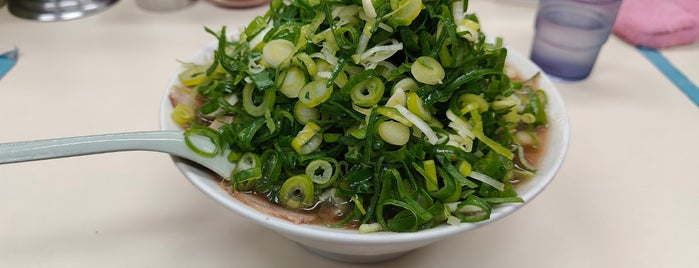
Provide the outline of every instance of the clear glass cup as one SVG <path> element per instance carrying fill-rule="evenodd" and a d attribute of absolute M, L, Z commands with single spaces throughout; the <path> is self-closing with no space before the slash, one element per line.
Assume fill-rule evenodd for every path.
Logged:
<path fill-rule="evenodd" d="M 554 78 L 570 81 L 579 81 L 588 77 L 595 63 L 601 48 L 607 40 L 610 34 L 622 0 L 540 0 L 535 25 L 536 30 L 531 53 L 531 59 L 545 72 Z"/>

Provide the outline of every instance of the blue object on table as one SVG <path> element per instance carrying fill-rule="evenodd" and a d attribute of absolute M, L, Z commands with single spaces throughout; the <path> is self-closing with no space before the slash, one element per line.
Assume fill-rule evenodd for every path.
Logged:
<path fill-rule="evenodd" d="M 666 58 L 661 53 L 654 49 L 638 47 L 638 50 L 650 61 L 674 84 L 688 97 L 699 107 L 699 88 L 693 83 Z"/>
<path fill-rule="evenodd" d="M 17 47 L 13 48 L 15 49 L 0 54 L 0 79 L 14 66 L 17 60 L 19 52 Z"/>

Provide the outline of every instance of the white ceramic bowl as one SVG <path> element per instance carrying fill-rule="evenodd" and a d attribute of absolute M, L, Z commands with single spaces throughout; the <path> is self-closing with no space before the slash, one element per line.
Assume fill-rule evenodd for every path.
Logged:
<path fill-rule="evenodd" d="M 540 82 L 541 88 L 546 91 L 549 101 L 548 107 L 549 127 L 546 150 L 539 161 L 538 172 L 532 180 L 518 187 L 518 193 L 526 202 L 496 207 L 492 212 L 490 219 L 476 223 L 463 223 L 457 226 L 444 225 L 434 228 L 411 233 L 400 233 L 384 232 L 361 234 L 353 230 L 333 229 L 316 225 L 300 225 L 264 214 L 234 198 L 225 190 L 220 187 L 219 180 L 201 167 L 179 158 L 173 157 L 175 164 L 191 183 L 208 196 L 231 210 L 288 238 L 299 243 L 313 252 L 332 259 L 347 262 L 363 263 L 380 261 L 396 257 L 409 251 L 457 234 L 478 228 L 501 219 L 525 205 L 538 195 L 553 179 L 565 156 L 569 139 L 569 123 L 561 96 L 550 80 L 543 73 Z M 528 78 L 541 70 L 536 65 L 515 51 L 509 49 L 507 63 Z M 161 104 L 161 129 L 172 130 L 179 129 L 170 118 L 172 107 L 167 97 L 168 92 L 166 91 Z M 215 44 L 210 44 L 193 57 L 192 62 L 204 63 L 210 60 L 210 55 L 215 48 Z M 171 83 L 178 83 L 176 78 Z"/>

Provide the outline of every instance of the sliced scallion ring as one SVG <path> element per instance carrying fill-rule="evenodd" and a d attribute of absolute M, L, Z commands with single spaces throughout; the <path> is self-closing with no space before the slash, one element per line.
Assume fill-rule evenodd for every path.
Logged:
<path fill-rule="evenodd" d="M 310 77 L 314 77 L 317 75 L 318 69 L 316 62 L 307 54 L 303 52 L 301 52 L 297 54 L 292 58 L 292 62 L 296 65 L 305 69 L 308 75 L 312 76 Z"/>
<path fill-rule="evenodd" d="M 230 180 L 234 182 L 234 186 L 239 190 L 251 190 L 252 185 L 252 181 L 262 178 L 262 170 L 260 158 L 259 156 L 255 154 L 250 152 L 245 152 L 238 161 L 234 170 L 231 175 Z"/>
<path fill-rule="evenodd" d="M 397 87 L 387 101 L 385 105 L 385 106 L 390 107 L 394 107 L 398 105 L 405 106 L 406 104 L 407 97 L 405 92 L 402 88 L 398 87 Z"/>
<path fill-rule="evenodd" d="M 410 138 L 410 129 L 406 126 L 398 122 L 392 121 L 385 121 L 379 124 L 378 129 L 379 136 L 385 141 L 390 144 L 401 146 L 406 144 Z"/>
<path fill-rule="evenodd" d="M 480 198 L 473 195 L 469 195 L 465 200 L 458 204 L 457 208 L 454 212 L 454 215 L 459 218 L 463 222 L 476 222 L 484 220 L 490 218 L 490 214 L 492 209 L 489 204 Z"/>
<path fill-rule="evenodd" d="M 178 75 L 179 81 L 185 86 L 195 86 L 199 84 L 204 81 L 207 76 L 206 72 L 209 67 L 205 65 L 201 65 L 191 64 L 185 70 Z"/>
<path fill-rule="evenodd" d="M 296 175 L 289 178 L 282 184 L 279 194 L 280 203 L 287 208 L 296 209 L 307 207 L 313 204 L 314 198 L 314 186 L 310 177 L 305 174 L 299 174 L 301 175 Z"/>
<path fill-rule="evenodd" d="M 264 116 L 266 112 L 271 110 L 274 104 L 276 96 L 276 91 L 272 88 L 265 90 L 262 102 L 259 104 L 255 104 L 253 95 L 255 92 L 255 88 L 254 84 L 247 84 L 243 89 L 243 96 L 242 101 L 244 110 L 249 114 L 256 117 L 260 117 Z"/>
<path fill-rule="evenodd" d="M 295 45 L 291 42 L 287 40 L 283 39 L 276 39 L 268 42 L 264 45 L 263 50 L 263 59 L 273 68 L 277 68 L 286 60 L 290 58 L 293 54 L 295 50 Z"/>
<path fill-rule="evenodd" d="M 320 117 L 320 112 L 317 108 L 304 106 L 299 102 L 297 102 L 294 106 L 293 114 L 295 119 L 300 123 L 305 125 L 313 120 L 318 120 Z"/>
<path fill-rule="evenodd" d="M 409 111 L 410 111 L 422 119 L 426 121 L 430 121 L 432 116 L 429 111 L 425 108 L 424 103 L 417 93 L 413 92 L 408 92 L 407 95 L 407 107 Z"/>
<path fill-rule="evenodd" d="M 322 159 L 317 159 L 309 163 L 306 167 L 305 171 L 307 176 L 309 176 L 313 182 L 323 188 L 327 187 L 334 182 L 338 174 L 338 164 L 336 160 L 332 158 L 324 158 Z"/>
<path fill-rule="evenodd" d="M 221 148 L 221 141 L 220 134 L 214 130 L 210 128 L 201 126 L 193 126 L 184 132 L 184 137 L 186 145 L 192 150 L 196 153 L 205 157 L 211 157 L 216 156 L 219 152 Z"/>
<path fill-rule="evenodd" d="M 189 105 L 183 104 L 180 104 L 176 105 L 172 113 L 171 112 L 171 117 L 175 123 L 179 125 L 183 125 L 188 124 L 194 120 L 196 115 L 194 109 Z"/>
<path fill-rule="evenodd" d="M 460 174 L 464 176 L 468 176 L 471 172 L 472 170 L 472 166 L 469 162 L 464 160 L 460 160 L 457 164 L 457 167 Z"/>
<path fill-rule="evenodd" d="M 491 105 L 481 96 L 473 94 L 461 94 L 456 100 L 457 104 L 457 108 L 460 109 L 461 114 L 465 114 L 475 109 L 482 113 L 488 110 Z"/>
<path fill-rule="evenodd" d="M 395 26 L 406 26 L 411 24 L 419 14 L 422 8 L 422 0 L 390 0 L 391 9 L 393 10 L 388 16 L 388 21 Z"/>
<path fill-rule="evenodd" d="M 322 135 L 320 132 L 320 127 L 316 124 L 312 122 L 308 122 L 300 132 L 295 136 L 291 142 L 292 148 L 298 153 L 302 155 L 308 154 L 314 151 L 319 148 L 323 140 Z"/>
<path fill-rule="evenodd" d="M 281 93 L 290 98 L 297 98 L 301 89 L 306 83 L 306 78 L 302 70 L 299 67 L 295 66 L 287 69 L 280 74 L 276 83 Z"/>
<path fill-rule="evenodd" d="M 298 98 L 300 103 L 307 107 L 314 107 L 324 102 L 329 99 L 333 91 L 332 87 L 327 87 L 324 80 L 317 80 L 312 82 L 308 83 L 301 88 Z"/>
<path fill-rule="evenodd" d="M 407 78 L 402 79 L 395 83 L 393 88 L 394 90 L 401 89 L 406 92 L 413 91 L 419 88 L 419 87 L 415 81 L 411 78 L 409 77 L 405 77 Z"/>
<path fill-rule="evenodd" d="M 427 56 L 420 56 L 411 66 L 411 73 L 415 79 L 419 82 L 430 85 L 434 85 L 441 84 L 445 76 L 445 72 L 442 66 L 438 61 L 431 57 Z"/>
<path fill-rule="evenodd" d="M 361 82 L 355 86 L 350 90 L 350 95 L 352 100 L 354 104 L 364 107 L 368 107 L 376 105 L 380 101 L 383 96 L 384 90 L 385 88 L 383 83 L 380 78 L 375 77 L 371 77 L 366 80 Z"/>

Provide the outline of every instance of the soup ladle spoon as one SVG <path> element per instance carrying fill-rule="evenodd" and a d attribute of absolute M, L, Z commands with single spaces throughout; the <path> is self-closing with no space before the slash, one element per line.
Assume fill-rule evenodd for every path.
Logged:
<path fill-rule="evenodd" d="M 193 151 L 185 142 L 185 136 L 183 131 L 147 131 L 143 132 L 120 133 L 61 138 L 42 140 L 0 143 L 0 164 L 23 162 L 67 157 L 125 151 L 150 151 L 166 153 L 193 161 L 207 168 L 225 178 L 229 177 L 236 166 L 227 159 L 227 154 L 217 154 L 211 157 L 205 157 Z M 214 151 L 216 145 L 208 138 L 197 135 L 191 135 L 188 140 L 204 151 L 210 152 Z"/>

